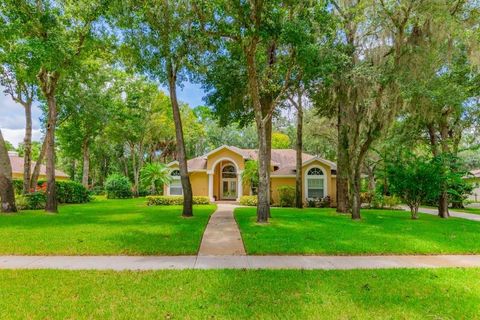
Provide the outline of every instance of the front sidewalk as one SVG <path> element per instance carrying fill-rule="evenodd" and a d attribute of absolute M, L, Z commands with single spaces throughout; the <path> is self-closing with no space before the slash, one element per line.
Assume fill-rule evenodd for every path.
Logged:
<path fill-rule="evenodd" d="M 0 256 L 0 269 L 49 269 L 82 270 L 160 270 L 173 269 L 177 270 L 188 269 L 308 269 L 312 270 L 316 269 L 331 270 L 401 268 L 428 268 L 451 267 L 480 267 L 480 255 L 432 255 L 427 256 L 160 256 L 19 256 Z"/>

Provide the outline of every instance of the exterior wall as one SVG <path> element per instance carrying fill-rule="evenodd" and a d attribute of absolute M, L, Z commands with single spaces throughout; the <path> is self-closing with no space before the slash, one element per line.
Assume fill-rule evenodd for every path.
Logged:
<path fill-rule="evenodd" d="M 228 149 L 223 148 L 225 149 L 221 149 L 214 153 L 208 156 L 207 167 L 207 171 L 213 170 L 215 165 L 218 164 L 221 159 L 226 160 L 230 160 L 235 163 L 238 167 L 239 172 L 244 170 L 244 162 L 245 162 L 244 158 L 240 155 Z"/>
<path fill-rule="evenodd" d="M 276 178 L 271 178 L 271 198 L 274 205 L 278 205 L 279 203 L 279 198 L 278 187 L 283 186 L 291 186 L 295 187 L 295 177 L 280 177 Z"/>
<path fill-rule="evenodd" d="M 193 195 L 196 196 L 208 196 L 208 176 L 206 172 L 193 172 L 189 174 Z"/>
<path fill-rule="evenodd" d="M 332 206 L 335 207 L 337 206 L 336 200 L 337 194 L 336 177 L 337 176 L 332 176 L 330 181 L 331 181 L 329 192 L 329 195 L 331 199 Z"/>

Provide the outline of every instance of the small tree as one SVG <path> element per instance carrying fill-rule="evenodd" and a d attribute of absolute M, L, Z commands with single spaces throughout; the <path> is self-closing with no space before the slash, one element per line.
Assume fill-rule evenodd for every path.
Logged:
<path fill-rule="evenodd" d="M 437 159 L 428 159 L 410 154 L 406 156 L 395 160 L 387 164 L 387 173 L 391 192 L 402 198 L 410 208 L 412 219 L 418 219 L 418 209 L 422 202 L 430 198 L 438 197 L 440 195 L 443 176 L 439 174 L 440 166 Z"/>
<path fill-rule="evenodd" d="M 257 190 L 259 181 L 258 166 L 258 161 L 252 160 L 246 162 L 244 171 L 242 173 L 242 180 L 244 185 L 249 185 L 252 192 L 252 193 L 257 194 Z"/>
<path fill-rule="evenodd" d="M 170 176 L 168 167 L 161 163 L 150 163 L 145 165 L 141 172 L 141 180 L 142 184 L 146 187 L 150 187 L 150 192 L 152 195 L 156 194 L 160 186 L 170 182 L 171 178 Z"/>

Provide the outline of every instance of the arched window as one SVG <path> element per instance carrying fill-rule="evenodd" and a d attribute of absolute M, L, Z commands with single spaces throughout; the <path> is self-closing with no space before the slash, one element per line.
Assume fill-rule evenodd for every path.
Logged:
<path fill-rule="evenodd" d="M 226 165 L 222 170 L 222 178 L 236 178 L 236 171 L 234 166 L 232 165 Z"/>
<path fill-rule="evenodd" d="M 183 195 L 183 192 L 180 177 L 180 171 L 178 170 L 172 170 L 170 174 L 171 178 L 172 178 L 169 187 L 169 194 L 172 195 Z"/>
<path fill-rule="evenodd" d="M 312 199 L 320 199 L 325 196 L 324 183 L 324 175 L 322 169 L 315 167 L 310 169 L 307 173 L 306 181 L 307 191 L 307 198 Z"/>

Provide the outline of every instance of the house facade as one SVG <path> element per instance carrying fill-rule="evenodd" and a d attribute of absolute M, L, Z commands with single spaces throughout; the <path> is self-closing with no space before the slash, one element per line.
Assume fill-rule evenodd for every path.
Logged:
<path fill-rule="evenodd" d="M 255 191 L 248 181 L 243 181 L 242 174 L 248 161 L 254 161 L 258 159 L 258 150 L 252 149 L 242 149 L 231 146 L 222 146 L 202 156 L 187 161 L 188 170 L 194 196 L 208 196 L 211 202 L 228 200 L 237 201 L 244 195 L 254 195 Z M 329 196 L 334 206 L 336 199 L 336 164 L 332 162 L 303 152 L 302 159 L 303 198 L 308 199 L 317 199 Z M 271 197 L 274 204 L 279 204 L 279 197 L 278 188 L 282 186 L 295 186 L 296 170 L 296 151 L 292 149 L 272 149 L 271 169 Z M 174 161 L 168 164 L 172 179 L 170 184 L 164 186 L 164 195 L 182 195 L 182 190 L 178 162 Z"/>
<path fill-rule="evenodd" d="M 13 179 L 23 179 L 24 175 L 24 158 L 19 156 L 17 152 L 9 151 L 8 153 L 12 169 L 12 175 Z M 58 180 L 69 180 L 69 176 L 65 173 L 59 170 L 55 170 L 55 178 Z M 46 166 L 42 164 L 40 167 L 39 180 L 46 180 Z M 31 168 L 31 172 L 33 172 L 35 165 L 35 161 L 32 161 Z"/>

